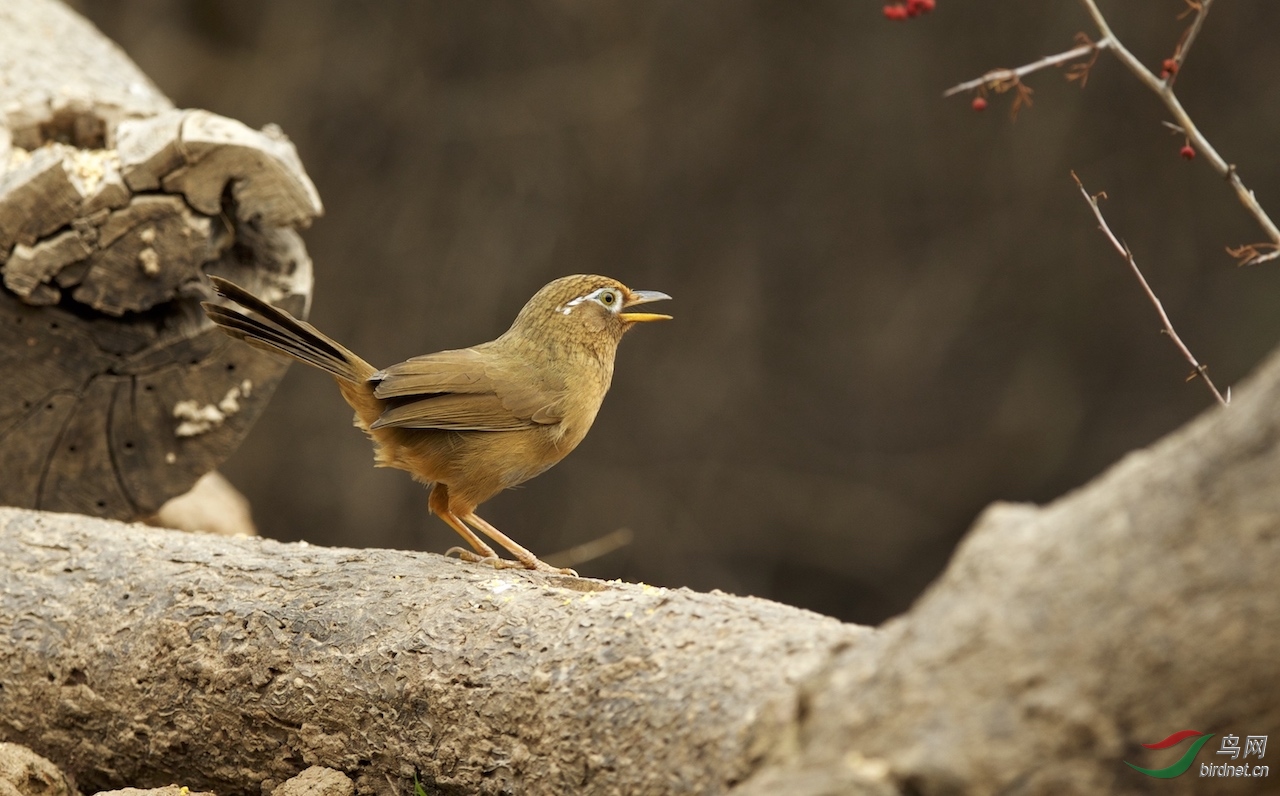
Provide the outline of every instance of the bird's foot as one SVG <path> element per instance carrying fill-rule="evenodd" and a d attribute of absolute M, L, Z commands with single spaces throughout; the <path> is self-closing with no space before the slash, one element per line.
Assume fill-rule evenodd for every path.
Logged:
<path fill-rule="evenodd" d="M 575 577 L 580 577 L 576 571 L 570 568 L 560 568 L 552 566 L 535 557 L 528 561 L 516 561 L 502 560 L 502 564 L 497 568 L 522 568 L 533 571 L 538 571 Z"/>
<path fill-rule="evenodd" d="M 496 568 L 503 568 L 500 564 L 503 560 L 495 554 L 484 556 L 462 547 L 454 546 L 445 551 L 445 556 L 452 556 L 456 555 L 460 560 L 470 563 L 492 564 Z"/>
<path fill-rule="evenodd" d="M 459 559 L 467 562 L 488 565 L 496 569 L 523 569 L 570 576 L 579 577 L 575 570 L 568 568 L 557 568 L 543 562 L 535 557 L 528 561 L 516 561 L 499 557 L 497 555 L 483 556 L 461 547 L 453 547 L 446 551 L 445 556 L 457 555 Z"/>

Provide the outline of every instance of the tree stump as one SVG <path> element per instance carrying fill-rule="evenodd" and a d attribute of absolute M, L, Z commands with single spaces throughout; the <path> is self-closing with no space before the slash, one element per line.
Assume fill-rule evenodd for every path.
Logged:
<path fill-rule="evenodd" d="M 0 357 L 0 503 L 126 519 L 148 516 L 234 452 L 283 375 L 287 365 L 232 344 L 205 320 L 198 301 L 211 298 L 205 273 L 227 276 L 295 312 L 305 314 L 311 291 L 311 264 L 297 231 L 322 212 L 321 203 L 290 142 L 273 126 L 259 131 L 204 111 L 175 109 L 123 53 L 84 20 L 53 0 L 2 0 L 0 9 Z"/>

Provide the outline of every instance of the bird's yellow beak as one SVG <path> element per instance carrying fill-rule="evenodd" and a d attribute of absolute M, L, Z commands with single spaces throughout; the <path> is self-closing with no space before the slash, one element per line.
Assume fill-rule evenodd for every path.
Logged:
<path fill-rule="evenodd" d="M 669 295 L 658 291 L 637 290 L 630 291 L 624 307 L 629 307 L 652 302 L 672 299 Z M 672 319 L 671 315 L 642 312 L 624 312 L 619 315 L 620 320 L 628 322 L 647 322 Z"/>

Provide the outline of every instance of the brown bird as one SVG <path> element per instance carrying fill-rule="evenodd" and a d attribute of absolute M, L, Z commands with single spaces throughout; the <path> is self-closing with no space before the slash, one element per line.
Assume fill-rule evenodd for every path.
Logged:
<path fill-rule="evenodd" d="M 313 327 L 220 277 L 210 277 L 216 292 L 256 314 L 252 316 L 209 301 L 201 304 L 208 317 L 229 335 L 268 352 L 284 355 L 330 373 L 355 414 L 354 423 L 374 441 L 376 466 L 400 468 L 431 489 L 427 506 L 465 539 L 472 549 L 452 548 L 463 560 L 573 574 L 546 564 L 475 513 L 476 507 L 501 491 L 534 478 L 561 460 L 581 442 L 594 420 L 611 382 L 617 346 L 624 334 L 637 323 L 669 319 L 669 315 L 626 311 L 635 306 L 671 298 L 662 292 L 633 290 L 608 277 L 576 274 L 555 280 L 540 289 L 523 307 L 510 328 L 495 340 L 467 348 L 422 355 L 380 371 Z M 475 533 L 474 528 L 510 552 L 519 563 L 502 558 Z"/>

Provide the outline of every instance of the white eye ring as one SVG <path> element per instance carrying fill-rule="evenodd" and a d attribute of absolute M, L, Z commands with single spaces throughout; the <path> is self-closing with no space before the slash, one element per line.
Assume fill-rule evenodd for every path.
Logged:
<path fill-rule="evenodd" d="M 594 298 L 606 308 L 613 312 L 617 312 L 622 303 L 622 298 L 620 294 L 616 289 L 610 288 L 604 288 L 596 292 Z"/>
<path fill-rule="evenodd" d="M 619 290 L 612 288 L 601 288 L 592 293 L 576 298 L 557 308 L 562 315 L 569 315 L 577 306 L 585 301 L 595 301 L 612 313 L 617 314 L 623 306 L 623 296 Z"/>

